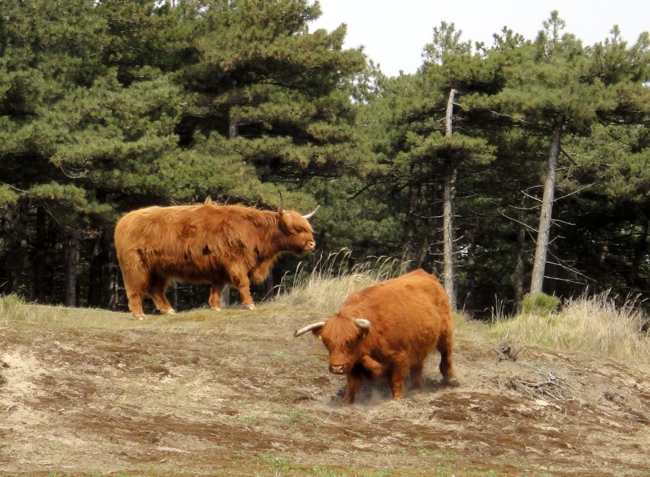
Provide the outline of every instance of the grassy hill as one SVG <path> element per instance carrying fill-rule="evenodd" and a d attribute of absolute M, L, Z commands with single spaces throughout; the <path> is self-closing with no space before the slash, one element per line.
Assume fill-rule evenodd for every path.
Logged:
<path fill-rule="evenodd" d="M 367 269 L 331 278 L 332 273 L 310 275 L 293 291 L 250 311 L 234 307 L 220 312 L 198 309 L 136 322 L 130 315 L 99 310 L 27 305 L 12 297 L 0 298 L 0 476 L 172 476 L 176 475 L 279 476 L 597 476 L 650 475 L 650 337 L 639 332 L 643 319 L 632 306 L 617 309 L 604 296 L 567 303 L 559 312 L 533 310 L 515 318 L 486 324 L 455 316 L 455 366 L 463 384 L 458 389 L 439 386 L 438 355 L 430 356 L 425 371 L 425 389 L 394 402 L 385 383 L 365 384 L 354 406 L 341 407 L 346 378 L 327 373 L 327 352 L 321 343 L 308 335 L 293 339 L 293 330 L 328 316 L 350 292 L 383 278 L 385 273 Z"/>

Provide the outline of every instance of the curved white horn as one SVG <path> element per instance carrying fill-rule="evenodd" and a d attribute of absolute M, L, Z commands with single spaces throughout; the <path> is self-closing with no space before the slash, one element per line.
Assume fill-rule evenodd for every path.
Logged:
<path fill-rule="evenodd" d="M 368 320 L 364 318 L 358 318 L 353 320 L 356 326 L 357 326 L 364 329 L 369 329 L 371 326 L 371 322 Z"/>
<path fill-rule="evenodd" d="M 321 327 L 326 323 L 324 322 L 319 322 L 307 326 L 295 331 L 294 333 L 294 337 L 297 337 L 302 335 L 316 328 Z"/>
<path fill-rule="evenodd" d="M 320 205 L 318 205 L 312 212 L 306 215 L 301 216 L 307 220 L 308 220 L 314 216 L 317 211 L 320 207 Z"/>
<path fill-rule="evenodd" d="M 281 198 L 280 205 L 278 211 L 280 214 L 283 213 L 284 209 L 283 210 L 284 202 L 283 196 L 281 190 L 279 190 L 280 200 Z"/>

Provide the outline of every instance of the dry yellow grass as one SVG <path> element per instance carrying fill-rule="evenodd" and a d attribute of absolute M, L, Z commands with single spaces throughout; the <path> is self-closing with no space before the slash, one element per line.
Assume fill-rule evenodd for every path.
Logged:
<path fill-rule="evenodd" d="M 650 357 L 650 338 L 647 333 L 640 332 L 645 319 L 643 313 L 631 303 L 621 307 L 617 306 L 607 293 L 595 296 L 585 297 L 569 301 L 558 313 L 537 313 L 533 312 L 519 315 L 511 319 L 497 319 L 491 328 L 491 335 L 509 339 L 521 344 L 537 345 L 553 349 L 577 351 L 599 356 L 635 362 L 647 362 Z"/>
<path fill-rule="evenodd" d="M 589 475 L 596 477 L 649 474 L 646 454 L 650 413 L 650 368 L 601 357 L 615 348 L 627 348 L 640 362 L 648 348 L 632 348 L 612 325 L 643 319 L 633 308 L 619 310 L 608 300 L 587 299 L 568 304 L 560 313 L 537 317 L 530 315 L 492 324 L 456 317 L 454 364 L 463 381 L 461 388 L 439 386 L 438 356 L 428 359 L 424 389 L 394 402 L 385 383 L 365 384 L 358 403 L 351 407 L 340 406 L 346 379 L 327 372 L 327 350 L 317 340 L 292 337 L 296 328 L 327 317 L 353 291 L 398 274 L 386 260 L 353 269 L 329 265 L 312 274 L 300 274 L 294 289 L 249 311 L 236 304 L 219 313 L 203 307 L 139 321 L 126 312 L 24 304 L 14 296 L 0 298 L 0 406 L 4 413 L 0 429 L 0 475 L 215 475 L 322 475 L 348 477 L 355 475 L 415 477 L 436 476 Z M 565 352 L 529 345 L 517 360 L 494 360 L 495 334 L 526 342 L 586 351 Z M 571 335 L 560 340 L 552 337 L 570 332 L 601 337 L 580 343 Z M 648 340 L 635 334 L 638 347 Z"/>
<path fill-rule="evenodd" d="M 336 311 L 347 296 L 356 291 L 374 284 L 397 276 L 399 271 L 398 263 L 394 260 L 383 257 L 354 266 L 351 270 L 346 269 L 349 256 L 349 251 L 344 250 L 321 258 L 313 272 L 307 273 L 298 268 L 290 291 L 282 293 L 273 301 L 278 304 L 288 306 L 308 305 L 310 308 L 322 311 L 326 314 L 330 314 Z"/>

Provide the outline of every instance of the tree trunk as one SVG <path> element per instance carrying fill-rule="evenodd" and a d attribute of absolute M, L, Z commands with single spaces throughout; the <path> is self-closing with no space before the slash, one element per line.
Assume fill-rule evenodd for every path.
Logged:
<path fill-rule="evenodd" d="M 65 289 L 65 305 L 69 307 L 73 307 L 77 306 L 77 284 L 78 266 L 80 251 L 80 242 L 78 237 L 73 234 L 68 238 L 67 242 L 65 262 L 65 275 L 64 279 Z"/>
<path fill-rule="evenodd" d="M 175 311 L 179 309 L 179 289 L 178 282 L 175 281 L 171 283 L 170 287 L 171 291 L 170 295 L 170 303 Z"/>
<path fill-rule="evenodd" d="M 545 183 L 539 224 L 534 263 L 533 267 L 530 291 L 531 294 L 542 292 L 544 280 L 551 225 L 552 221 L 552 213 L 557 170 L 559 159 L 561 133 L 562 131 L 562 119 L 557 119 L 551 135 L 551 141 L 547 167 L 547 174 Z"/>
<path fill-rule="evenodd" d="M 446 162 L 445 167 L 445 176 L 443 196 L 443 231 L 444 253 L 444 287 L 448 296 L 452 310 L 457 310 L 457 297 L 455 284 L 454 261 L 454 249 L 453 201 L 455 192 L 456 168 L 453 159 L 449 158 Z M 452 132 L 452 123 L 454 99 L 457 90 L 452 89 L 450 92 L 446 112 L 446 136 L 451 138 Z"/>
<path fill-rule="evenodd" d="M 109 309 L 116 311 L 120 308 L 120 285 L 121 281 L 120 278 L 121 272 L 118 264 L 114 245 L 111 242 L 108 252 L 108 277 L 107 290 Z"/>
<path fill-rule="evenodd" d="M 421 171 L 421 165 L 418 161 L 411 165 L 408 194 L 408 206 L 402 242 L 402 248 L 401 269 L 403 273 L 413 270 L 418 267 L 418 252 L 415 215 L 420 208 L 422 187 L 420 179 Z"/>
<path fill-rule="evenodd" d="M 643 222 L 641 228 L 641 232 L 635 248 L 632 263 L 632 280 L 637 287 L 642 288 L 643 286 L 643 281 L 641 277 L 641 266 L 644 260 L 647 255 L 649 230 L 650 226 L 650 222 L 646 214 L 642 214 Z"/>
<path fill-rule="evenodd" d="M 0 217 L 2 220 L 2 247 L 0 250 L 0 294 L 7 294 L 18 293 L 22 284 L 22 275 L 25 269 L 25 260 L 27 253 L 28 244 L 27 237 L 27 222 L 26 218 L 27 210 L 27 201 L 21 200 L 13 207 L 8 207 L 4 216 Z"/>
<path fill-rule="evenodd" d="M 475 291 L 476 287 L 476 273 L 477 267 L 475 251 L 476 251 L 476 238 L 478 231 L 475 229 L 467 229 L 464 235 L 467 242 L 466 273 L 466 281 L 467 293 L 466 293 L 463 305 L 463 309 L 471 314 L 474 314 L 476 307 L 476 295 Z"/>
<path fill-rule="evenodd" d="M 455 283 L 454 258 L 454 252 L 453 248 L 454 240 L 453 215 L 453 206 L 454 186 L 456 173 L 456 169 L 451 161 L 447 161 L 445 175 L 445 181 L 443 195 L 443 239 L 444 245 L 443 249 L 444 255 L 444 287 L 448 296 L 452 310 L 457 310 L 457 297 Z"/>
<path fill-rule="evenodd" d="M 103 232 L 95 237 L 89 267 L 87 302 L 89 307 L 97 308 L 102 306 L 103 292 L 106 279 L 106 272 L 108 260 L 108 255 L 106 232 Z"/>
<path fill-rule="evenodd" d="M 521 304 L 523 300 L 524 292 L 525 268 L 525 262 L 524 258 L 525 250 L 526 233 L 525 216 L 525 212 L 523 208 L 519 210 L 518 217 L 518 224 L 515 257 L 515 267 L 513 279 L 514 297 L 516 307 L 518 311 L 521 309 Z"/>
<path fill-rule="evenodd" d="M 30 259 L 33 264 L 33 275 L 31 299 L 38 303 L 45 304 L 50 303 L 52 296 L 52 290 L 51 285 L 52 281 L 51 258 L 53 248 L 50 248 L 49 227 L 47 214 L 45 208 L 39 205 L 36 209 L 35 242 L 30 251 Z"/>

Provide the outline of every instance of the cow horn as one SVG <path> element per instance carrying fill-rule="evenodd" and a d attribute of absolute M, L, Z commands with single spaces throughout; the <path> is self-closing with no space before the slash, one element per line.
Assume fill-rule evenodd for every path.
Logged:
<path fill-rule="evenodd" d="M 283 206 L 284 202 L 282 193 L 279 189 L 280 200 L 281 199 L 280 205 L 278 211 L 279 214 L 283 213 Z"/>
<path fill-rule="evenodd" d="M 306 215 L 303 215 L 302 217 L 307 220 L 311 219 L 315 214 L 320 207 L 320 205 L 318 205 L 312 212 Z"/>
<path fill-rule="evenodd" d="M 364 318 L 358 318 L 353 320 L 356 326 L 357 326 L 363 329 L 369 329 L 371 326 L 371 322 L 368 320 Z"/>
<path fill-rule="evenodd" d="M 302 335 L 316 328 L 321 327 L 326 323 L 324 322 L 317 322 L 319 323 L 314 323 L 312 324 L 295 331 L 294 333 L 294 337 L 297 337 Z"/>

